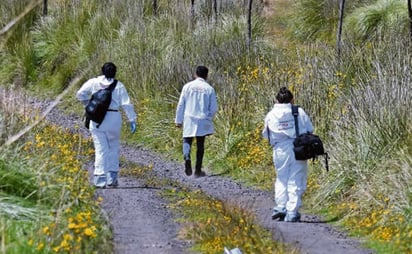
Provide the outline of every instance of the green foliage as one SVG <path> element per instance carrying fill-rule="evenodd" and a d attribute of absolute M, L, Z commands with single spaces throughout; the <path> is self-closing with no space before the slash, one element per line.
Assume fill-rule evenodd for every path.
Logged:
<path fill-rule="evenodd" d="M 19 167 L 8 165 L 4 159 L 0 159 L 0 191 L 10 195 L 15 195 L 21 197 L 29 197 L 36 193 L 37 189 L 36 181 L 35 176 L 25 171 L 24 169 L 20 170 Z"/>
<path fill-rule="evenodd" d="M 2 252 L 11 253 L 64 253 L 70 250 L 75 250 L 82 253 L 97 251 L 104 253 L 111 253 L 111 247 L 108 241 L 110 231 L 100 212 L 99 203 L 95 201 L 93 190 L 89 185 L 87 172 L 81 168 L 82 162 L 78 158 L 89 159 L 90 151 L 90 141 L 82 139 L 80 135 L 52 127 L 46 126 L 35 130 L 23 139 L 14 147 L 3 147 L 0 151 L 0 233 L 3 239 Z M 11 109 L 0 103 L 2 115 L 12 130 L 16 129 L 15 123 L 7 121 L 16 114 L 6 111 Z M 19 126 L 28 124 L 26 117 L 26 121 L 18 121 Z"/>
<path fill-rule="evenodd" d="M 16 27 L 5 47 L 0 53 L 4 63 L 0 68 L 0 76 L 3 83 L 34 87 L 45 94 L 62 90 L 76 73 L 85 71 L 85 67 L 90 66 L 90 76 L 97 75 L 103 62 L 110 60 L 118 65 L 118 77 L 126 85 L 139 114 L 138 134 L 133 136 L 122 136 L 130 142 L 140 142 L 171 157 L 180 158 L 181 140 L 180 130 L 173 127 L 175 108 L 182 85 L 191 79 L 194 67 L 199 64 L 210 66 L 209 82 L 216 88 L 220 108 L 215 122 L 216 133 L 207 139 L 205 165 L 212 172 L 223 173 L 265 189 L 271 189 L 275 175 L 271 161 L 271 152 L 265 141 L 259 139 L 265 113 L 271 108 L 273 97 L 280 86 L 288 86 L 295 93 L 295 102 L 303 107 L 311 116 L 317 133 L 321 135 L 331 156 L 331 172 L 325 175 L 320 163 L 311 166 L 308 190 L 304 204 L 309 208 L 327 212 L 331 216 L 339 218 L 342 224 L 356 231 L 385 246 L 376 248 L 410 253 L 411 231 L 411 160 L 412 134 L 410 109 L 411 105 L 410 42 L 402 37 L 406 31 L 405 8 L 399 1 L 383 1 L 357 9 L 363 2 L 347 3 L 342 53 L 340 58 L 328 44 L 334 41 L 338 15 L 338 1 L 303 0 L 297 3 L 289 24 L 295 36 L 306 43 L 283 51 L 275 48 L 265 40 L 266 22 L 260 15 L 261 6 L 257 2 L 253 18 L 252 47 L 247 50 L 245 9 L 241 2 L 222 1 L 217 19 L 206 2 L 196 5 L 194 18 L 190 16 L 190 1 L 160 1 L 157 15 L 153 11 L 150 1 L 118 1 L 109 5 L 96 1 L 66 1 L 52 2 L 49 17 L 28 16 L 24 26 Z M 7 110 L 0 119 L 2 140 L 16 129 L 26 115 L 11 114 Z M 33 175 L 32 171 L 6 177 L 12 182 Z M 51 159 L 52 149 L 38 155 Z M 54 186 L 46 191 L 55 195 L 59 189 Z M 3 24 L 12 16 L 7 14 L 0 17 Z M 4 4 L 0 7 L 2 14 L 7 12 Z M 1 109 L 8 109 L 9 105 L 2 102 Z M 75 103 L 71 97 L 67 104 Z"/>
<path fill-rule="evenodd" d="M 380 0 L 375 3 L 358 8 L 348 15 L 345 20 L 343 29 L 355 39 L 364 40 L 378 39 L 386 34 L 388 34 L 408 36 L 409 22 L 406 5 L 404 1 L 396 0 L 392 1 L 388 0 Z"/>
<path fill-rule="evenodd" d="M 345 6 L 343 12 L 343 28 L 344 40 L 355 41 L 361 42 L 367 40 L 379 39 L 383 36 L 391 34 L 398 35 L 408 36 L 409 24 L 406 5 L 404 1 L 397 0 L 393 1 L 389 0 L 381 0 L 377 1 L 360 1 L 352 2 L 345 1 Z M 325 1 L 321 0 L 300 0 L 294 5 L 295 11 L 291 13 L 290 22 L 288 22 L 287 34 L 292 38 L 302 42 L 313 41 L 320 41 L 328 43 L 335 42 L 339 15 L 339 7 L 340 1 L 334 0 Z"/>
<path fill-rule="evenodd" d="M 412 224 L 410 216 L 411 201 L 409 197 L 412 179 L 409 170 L 411 166 L 412 125 L 409 120 L 412 116 L 409 109 L 412 101 L 410 92 L 411 86 L 410 80 L 411 76 L 409 68 L 411 55 L 407 41 L 396 41 L 392 39 L 392 43 L 372 43 L 363 48 L 362 55 L 350 54 L 351 58 L 347 57 L 337 64 L 336 58 L 330 57 L 317 58 L 316 64 L 310 66 L 307 83 L 325 80 L 316 84 L 318 88 L 304 88 L 307 92 L 311 91 L 316 99 L 324 90 L 325 96 L 320 97 L 322 104 L 316 100 L 316 107 L 322 105 L 323 110 L 314 114 L 330 126 L 326 129 L 327 149 L 331 158 L 331 170 L 328 175 L 317 173 L 314 177 L 316 191 L 311 191 L 310 203 L 319 210 L 328 209 L 330 214 L 338 215 L 342 223 L 361 234 L 368 234 L 373 241 L 386 244 L 387 248 L 402 252 L 410 252 L 410 235 Z M 352 44 L 344 54 L 361 50 Z"/>
<path fill-rule="evenodd" d="M 290 21 L 288 30 L 292 37 L 296 38 L 302 41 L 310 40 L 311 41 L 317 40 L 330 41 L 334 39 L 334 32 L 336 31 L 339 14 L 339 1 L 335 0 L 301 0 L 296 2 L 295 11 L 292 15 L 291 22 Z"/>
<path fill-rule="evenodd" d="M 3 43 L 11 47 L 15 45 L 20 43 L 35 24 L 40 16 L 40 9 L 38 6 L 34 5 L 34 1 L 30 0 L 24 0 L 20 1 L 16 0 L 5 0 L 0 2 L 0 22 L 1 28 L 6 27 L 6 24 L 11 24 L 21 14 L 25 13 L 24 18 L 7 29 L 4 34 L 3 38 L 0 37 L 0 45 Z"/>

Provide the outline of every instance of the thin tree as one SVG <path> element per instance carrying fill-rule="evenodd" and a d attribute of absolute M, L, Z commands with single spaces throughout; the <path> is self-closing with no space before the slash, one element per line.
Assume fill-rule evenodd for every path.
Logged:
<path fill-rule="evenodd" d="M 195 12 L 194 8 L 195 0 L 191 0 L 190 13 L 190 23 L 191 21 L 190 25 L 193 29 L 194 28 L 195 22 Z"/>
<path fill-rule="evenodd" d="M 410 35 L 412 38 L 412 7 L 411 0 L 409 0 L 407 1 L 408 9 L 409 21 L 410 31 Z"/>
<path fill-rule="evenodd" d="M 253 0 L 249 0 L 248 7 L 248 13 L 247 20 L 248 28 L 247 41 L 247 45 L 248 49 L 250 49 L 252 33 L 252 6 Z"/>
<path fill-rule="evenodd" d="M 338 58 L 340 58 L 341 50 L 341 41 L 342 27 L 343 23 L 344 11 L 345 0 L 340 0 L 339 13 L 338 31 L 337 32 L 337 52 Z M 411 0 L 407 0 L 409 1 Z"/>
<path fill-rule="evenodd" d="M 215 19 L 215 22 L 217 22 L 218 13 L 217 4 L 217 0 L 213 0 L 213 7 Z"/>
<path fill-rule="evenodd" d="M 43 16 L 46 16 L 48 12 L 48 2 L 49 1 L 45 0 L 43 2 Z"/>
<path fill-rule="evenodd" d="M 194 0 L 191 0 L 191 9 L 190 10 L 192 19 L 194 19 Z"/>
<path fill-rule="evenodd" d="M 158 8 L 157 0 L 153 0 L 153 13 L 156 17 Z"/>

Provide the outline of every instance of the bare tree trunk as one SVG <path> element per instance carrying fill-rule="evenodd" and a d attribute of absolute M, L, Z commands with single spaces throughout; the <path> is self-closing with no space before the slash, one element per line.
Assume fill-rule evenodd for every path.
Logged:
<path fill-rule="evenodd" d="M 203 3 L 205 4 L 205 13 L 207 17 L 208 21 L 212 18 L 213 18 L 214 14 L 213 16 L 213 0 L 207 0 Z"/>
<path fill-rule="evenodd" d="M 407 2 L 408 8 L 409 21 L 410 31 L 410 35 L 412 38 L 412 7 L 411 0 L 408 0 L 408 4 Z"/>
<path fill-rule="evenodd" d="M 158 8 L 157 0 L 153 0 L 153 13 L 156 17 L 157 16 L 157 12 Z"/>
<path fill-rule="evenodd" d="M 248 14 L 247 21 L 248 27 L 247 44 L 248 49 L 250 49 L 251 44 L 252 30 L 252 23 L 251 18 L 252 20 L 252 6 L 253 0 L 249 0 L 248 7 Z"/>
<path fill-rule="evenodd" d="M 195 22 L 195 10 L 194 3 L 195 5 L 195 0 L 191 0 L 190 15 L 191 24 L 190 24 L 192 28 L 194 28 Z"/>
<path fill-rule="evenodd" d="M 341 52 L 341 41 L 342 27 L 344 14 L 344 10 L 345 0 L 340 0 L 339 19 L 337 35 L 337 51 L 338 59 L 340 58 Z M 407 0 L 409 1 L 411 0 Z"/>
<path fill-rule="evenodd" d="M 43 3 L 43 16 L 46 16 L 48 12 L 48 4 L 47 0 L 44 0 Z"/>
<path fill-rule="evenodd" d="M 217 22 L 218 13 L 217 4 L 217 0 L 213 0 L 213 7 L 215 19 L 215 22 Z"/>
<path fill-rule="evenodd" d="M 194 18 L 194 0 L 191 0 L 191 7 L 190 11 L 191 13 L 191 17 Z"/>

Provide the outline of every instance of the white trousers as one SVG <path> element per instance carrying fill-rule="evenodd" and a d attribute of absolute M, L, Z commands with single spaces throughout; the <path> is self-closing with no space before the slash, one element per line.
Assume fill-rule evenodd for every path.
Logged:
<path fill-rule="evenodd" d="M 307 161 L 299 161 L 295 160 L 293 149 L 293 142 L 288 141 L 277 144 L 273 150 L 273 160 L 277 175 L 275 183 L 275 201 L 277 205 L 277 209 L 283 210 L 282 209 L 286 208 L 287 212 L 291 214 L 296 214 L 301 206 L 302 200 L 302 196 L 306 189 L 307 183 Z"/>
<path fill-rule="evenodd" d="M 101 125 L 97 128 L 95 123 L 92 120 L 90 123 L 90 129 L 94 144 L 95 152 L 94 175 L 105 175 L 109 172 L 119 172 L 120 139 L 121 123 L 122 120 L 120 112 L 115 112 L 109 111 L 106 115 L 104 120 Z"/>

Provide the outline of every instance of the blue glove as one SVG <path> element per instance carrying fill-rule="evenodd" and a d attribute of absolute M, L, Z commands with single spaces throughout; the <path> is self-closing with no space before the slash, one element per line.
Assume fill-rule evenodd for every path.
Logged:
<path fill-rule="evenodd" d="M 135 133 L 136 129 L 136 122 L 132 121 L 134 122 L 130 122 L 130 129 L 132 134 Z"/>

